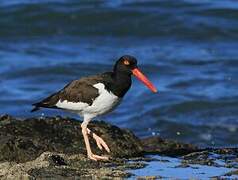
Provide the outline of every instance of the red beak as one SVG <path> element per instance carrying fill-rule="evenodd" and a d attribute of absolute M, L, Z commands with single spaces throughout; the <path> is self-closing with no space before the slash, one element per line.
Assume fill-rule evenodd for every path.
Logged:
<path fill-rule="evenodd" d="M 142 82 L 153 92 L 156 93 L 157 91 L 156 87 L 151 83 L 148 79 L 138 68 L 134 68 L 132 71 L 133 75 L 134 75 Z"/>

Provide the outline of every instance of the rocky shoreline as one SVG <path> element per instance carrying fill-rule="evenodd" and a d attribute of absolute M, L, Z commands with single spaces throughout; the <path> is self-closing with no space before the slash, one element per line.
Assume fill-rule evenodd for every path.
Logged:
<path fill-rule="evenodd" d="M 147 155 L 157 154 L 172 157 L 176 157 L 181 159 L 181 163 L 180 167 L 188 167 L 192 164 L 196 164 L 219 167 L 220 165 L 216 160 L 221 160 L 226 163 L 222 165 L 228 168 L 232 168 L 230 172 L 223 175 L 224 176 L 230 177 L 238 173 L 236 169 L 238 168 L 238 148 L 200 149 L 194 145 L 180 143 L 173 141 L 161 139 L 160 137 L 151 137 L 144 139 L 140 139 L 127 129 L 122 129 L 104 122 L 93 121 L 89 126 L 91 130 L 103 138 L 108 144 L 111 150 L 110 154 L 100 150 L 92 138 L 90 140 L 93 152 L 100 154 L 104 154 L 110 156 L 110 161 L 106 162 L 95 162 L 86 158 L 86 151 L 81 131 L 80 121 L 71 118 L 55 117 L 46 117 L 22 119 L 12 117 L 8 115 L 2 115 L 0 118 L 0 179 L 36 179 L 40 178 L 45 179 L 49 178 L 58 179 L 73 178 L 79 179 L 84 178 L 89 179 L 108 178 L 106 179 L 121 178 L 126 178 L 134 175 L 127 170 L 137 169 L 145 167 L 147 163 L 155 159 Z"/>

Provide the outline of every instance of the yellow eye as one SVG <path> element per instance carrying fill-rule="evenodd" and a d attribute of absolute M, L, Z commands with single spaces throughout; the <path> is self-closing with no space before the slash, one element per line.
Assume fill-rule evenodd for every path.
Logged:
<path fill-rule="evenodd" d="M 126 65 L 130 65 L 129 61 L 128 60 L 124 60 L 123 63 Z"/>

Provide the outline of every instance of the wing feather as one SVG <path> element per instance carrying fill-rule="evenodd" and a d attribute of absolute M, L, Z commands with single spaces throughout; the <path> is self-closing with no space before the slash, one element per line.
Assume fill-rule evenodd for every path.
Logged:
<path fill-rule="evenodd" d="M 32 105 L 35 106 L 31 111 L 32 112 L 39 110 L 41 107 L 46 108 L 59 108 L 56 106 L 57 102 L 66 100 L 70 102 L 82 102 L 86 103 L 90 105 L 92 104 L 94 99 L 99 95 L 98 89 L 92 86 L 95 84 L 103 81 L 103 76 L 96 75 L 98 76 L 93 76 L 82 78 L 78 80 L 75 80 L 68 84 L 61 90 L 56 93 L 53 94 L 39 102 L 38 102 Z"/>

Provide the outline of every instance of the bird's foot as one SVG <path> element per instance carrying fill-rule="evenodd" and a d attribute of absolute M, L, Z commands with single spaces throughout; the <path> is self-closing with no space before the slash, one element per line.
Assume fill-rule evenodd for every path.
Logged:
<path fill-rule="evenodd" d="M 88 154 L 88 158 L 95 161 L 102 160 L 107 160 L 105 161 L 109 160 L 109 158 L 105 156 L 102 156 L 96 155 L 92 153 L 90 154 Z"/>
<path fill-rule="evenodd" d="M 93 137 L 95 140 L 97 144 L 97 145 L 101 151 L 103 148 L 109 153 L 110 153 L 110 150 L 108 146 L 103 139 L 94 133 L 93 132 Z M 97 156 L 96 154 L 95 156 Z M 101 157 L 100 155 L 99 157 Z"/>

